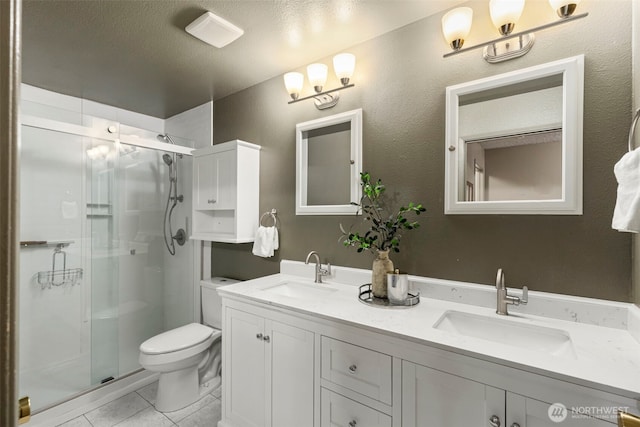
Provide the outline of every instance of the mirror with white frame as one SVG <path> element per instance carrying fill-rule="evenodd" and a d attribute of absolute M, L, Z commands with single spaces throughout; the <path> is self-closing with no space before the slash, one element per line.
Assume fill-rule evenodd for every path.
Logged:
<path fill-rule="evenodd" d="M 296 215 L 338 215 L 358 213 L 358 207 L 350 203 L 360 201 L 360 174 L 362 170 L 362 108 L 322 118 L 297 124 L 296 129 Z"/>
<path fill-rule="evenodd" d="M 582 215 L 582 139 L 584 55 L 565 59 L 453 86 L 446 88 L 445 214 L 527 214 Z"/>

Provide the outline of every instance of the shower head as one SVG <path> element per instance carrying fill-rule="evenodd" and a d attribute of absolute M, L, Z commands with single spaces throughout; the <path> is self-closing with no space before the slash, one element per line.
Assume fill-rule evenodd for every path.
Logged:
<path fill-rule="evenodd" d="M 169 166 L 171 166 L 173 162 L 172 157 L 170 155 L 165 153 L 162 157 L 164 162 Z"/>
<path fill-rule="evenodd" d="M 159 134 L 157 135 L 157 139 L 162 142 L 168 143 L 176 145 L 174 141 L 172 139 L 169 134 L 165 133 L 166 134 Z"/>

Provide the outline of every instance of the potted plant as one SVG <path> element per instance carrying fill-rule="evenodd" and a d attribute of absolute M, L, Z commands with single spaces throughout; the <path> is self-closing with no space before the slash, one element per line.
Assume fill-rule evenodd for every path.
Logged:
<path fill-rule="evenodd" d="M 410 221 L 405 214 L 413 214 L 418 215 L 426 210 L 422 205 L 411 202 L 406 206 L 402 206 L 396 211 L 387 211 L 384 194 L 386 189 L 381 180 L 372 181 L 369 172 L 363 172 L 359 175 L 361 179 L 362 195 L 359 203 L 352 202 L 353 205 L 359 206 L 364 222 L 368 223 L 368 230 L 362 234 L 357 231 L 347 231 L 340 225 L 342 235 L 340 239 L 345 246 L 357 248 L 357 252 L 370 251 L 376 255 L 372 268 L 372 291 L 375 297 L 386 298 L 387 294 L 387 273 L 394 270 L 393 263 L 389 258 L 389 251 L 399 252 L 400 239 L 404 231 L 418 228 L 420 224 L 416 221 Z"/>

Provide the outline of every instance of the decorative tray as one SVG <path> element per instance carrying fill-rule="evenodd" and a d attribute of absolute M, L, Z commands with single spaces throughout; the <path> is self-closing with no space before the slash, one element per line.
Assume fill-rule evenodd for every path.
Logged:
<path fill-rule="evenodd" d="M 408 297 L 403 304 L 398 304 L 392 303 L 386 298 L 379 298 L 374 296 L 371 288 L 371 284 L 366 284 L 359 286 L 359 301 L 365 304 L 382 308 L 406 308 L 417 305 L 420 300 L 419 292 L 412 293 L 408 292 Z"/>

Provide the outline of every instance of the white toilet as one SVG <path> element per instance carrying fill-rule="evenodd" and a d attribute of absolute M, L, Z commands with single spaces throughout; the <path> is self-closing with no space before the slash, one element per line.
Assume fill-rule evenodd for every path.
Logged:
<path fill-rule="evenodd" d="M 204 324 L 193 323 L 164 332 L 147 340 L 140 345 L 139 363 L 147 370 L 160 373 L 155 408 L 161 412 L 171 412 L 185 407 L 200 399 L 200 385 L 212 380 L 217 380 L 216 387 L 219 382 L 221 355 L 221 301 L 216 288 L 238 282 L 236 280 L 217 277 L 201 281 L 201 305 Z"/>

